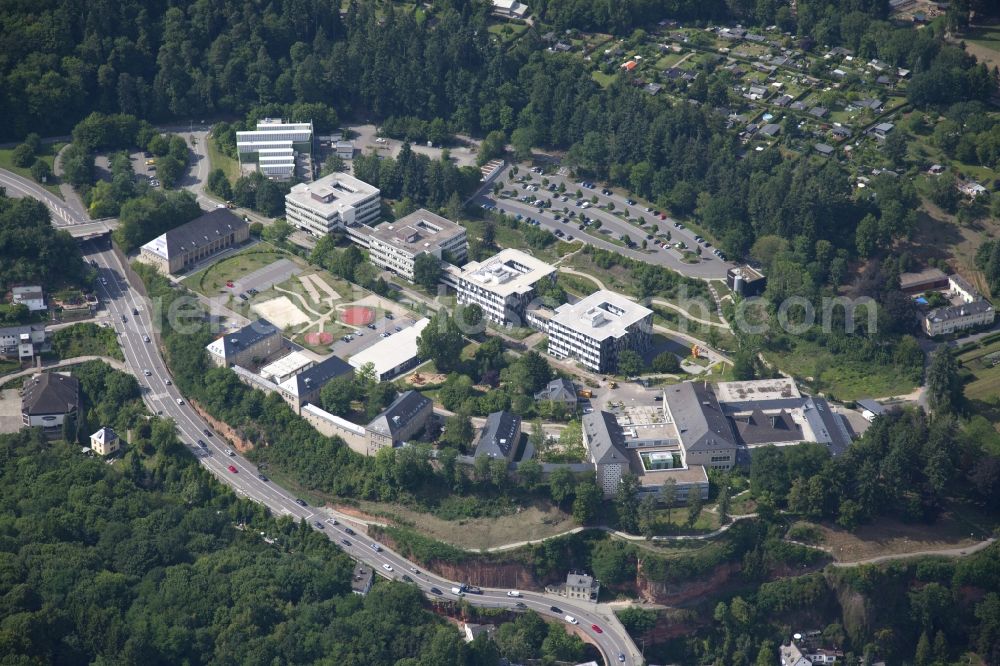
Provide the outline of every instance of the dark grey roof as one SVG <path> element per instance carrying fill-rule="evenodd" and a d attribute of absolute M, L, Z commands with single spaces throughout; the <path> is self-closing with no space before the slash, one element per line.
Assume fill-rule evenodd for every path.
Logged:
<path fill-rule="evenodd" d="M 730 423 L 722 409 L 713 391 L 700 383 L 690 382 L 679 383 L 665 388 L 665 400 L 686 451 L 708 450 L 725 447 L 735 447 L 735 440 Z"/>
<path fill-rule="evenodd" d="M 519 440 L 521 429 L 521 417 L 508 411 L 497 411 L 489 414 L 475 450 L 475 457 L 484 456 L 509 459 Z"/>
<path fill-rule="evenodd" d="M 818 118 L 824 117 L 829 111 L 824 107 L 814 107 L 809 110 L 809 114 L 814 116 Z"/>
<path fill-rule="evenodd" d="M 280 334 L 280 330 L 265 319 L 259 319 L 238 330 L 223 337 L 223 342 L 225 357 L 228 358 L 246 349 L 275 334 Z"/>
<path fill-rule="evenodd" d="M 628 465 L 627 447 L 622 430 L 613 414 L 603 411 L 597 411 L 583 416 L 582 427 L 586 435 L 586 439 L 591 456 L 596 464 L 623 463 Z"/>
<path fill-rule="evenodd" d="M 18 337 L 22 335 L 30 335 L 33 331 L 43 329 L 44 325 L 17 325 L 19 326 L 4 327 L 0 329 L 0 337 Z"/>
<path fill-rule="evenodd" d="M 368 425 L 369 429 L 395 437 L 397 433 L 413 420 L 432 401 L 413 389 L 403 393 Z"/>
<path fill-rule="evenodd" d="M 225 208 L 213 210 L 165 233 L 167 256 L 172 257 L 211 243 L 248 224 Z"/>
<path fill-rule="evenodd" d="M 577 401 L 577 395 L 575 387 L 571 381 L 563 378 L 558 378 L 551 381 L 540 391 L 534 395 L 536 400 L 548 400 L 566 402 L 575 404 Z"/>
<path fill-rule="evenodd" d="M 354 368 L 342 359 L 336 356 L 332 356 L 287 380 L 293 384 L 296 395 L 300 396 L 323 387 L 329 381 L 339 376 L 354 372 Z"/>
<path fill-rule="evenodd" d="M 760 131 L 764 135 L 772 137 L 776 136 L 780 132 L 781 128 L 779 124 L 769 123 L 764 126 Z"/>
<path fill-rule="evenodd" d="M 827 144 L 819 143 L 814 146 L 815 150 L 825 155 L 829 155 L 833 153 L 835 149 Z"/>
<path fill-rule="evenodd" d="M 843 454 L 851 444 L 852 438 L 841 415 L 834 413 L 825 399 L 821 397 L 809 397 L 803 406 L 803 413 L 809 422 L 813 432 L 820 436 L 826 434 L 830 440 L 829 445 L 831 454 L 835 456 Z M 816 422 L 817 416 L 822 425 Z"/>
<path fill-rule="evenodd" d="M 75 378 L 55 373 L 42 373 L 26 381 L 23 388 L 22 407 L 22 413 L 34 415 L 67 414 L 79 410 L 79 382 Z"/>
<path fill-rule="evenodd" d="M 935 322 L 946 321 L 976 314 L 980 314 L 989 311 L 993 307 L 990 302 L 984 299 L 958 305 L 943 307 L 931 311 L 927 316 L 930 321 Z"/>
<path fill-rule="evenodd" d="M 739 443 L 749 446 L 769 443 L 798 441 L 802 439 L 802 427 L 795 423 L 790 414 L 782 411 L 777 414 L 769 415 L 765 414 L 759 409 L 755 409 L 748 415 L 732 416 L 733 428 L 737 435 Z"/>
<path fill-rule="evenodd" d="M 885 412 L 885 408 L 879 403 L 871 399 L 860 399 L 856 401 L 857 406 L 861 408 L 869 411 L 876 415 L 882 414 Z"/>

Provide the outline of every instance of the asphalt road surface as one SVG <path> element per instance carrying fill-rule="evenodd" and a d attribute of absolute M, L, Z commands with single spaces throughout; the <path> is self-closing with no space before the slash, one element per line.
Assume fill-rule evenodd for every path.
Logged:
<path fill-rule="evenodd" d="M 15 197 L 31 197 L 41 201 L 50 209 L 52 222 L 55 226 L 60 228 L 89 221 L 82 219 L 69 208 L 64 201 L 35 182 L 5 170 L 0 170 L 0 185 L 6 189 L 8 196 Z"/>
<path fill-rule="evenodd" d="M 662 219 L 645 210 L 646 206 L 641 201 L 633 205 L 625 204 L 627 196 L 613 191 L 610 196 L 602 193 L 603 186 L 597 183 L 593 189 L 586 188 L 578 181 L 556 174 L 541 175 L 520 167 L 518 176 L 531 175 L 531 183 L 517 183 L 508 167 L 497 179 L 505 184 L 503 190 L 516 192 L 515 198 L 497 198 L 489 190 L 474 201 L 478 204 L 491 203 L 504 212 L 513 215 L 519 214 L 539 220 L 540 226 L 554 232 L 558 229 L 578 240 L 655 265 L 661 265 L 689 277 L 703 279 L 725 279 L 727 270 L 736 264 L 721 260 L 712 253 L 713 247 L 707 248 L 702 245 L 702 257 L 700 262 L 692 264 L 683 262 L 681 253 L 675 249 L 644 251 L 638 248 L 628 249 L 604 239 L 607 235 L 617 240 L 622 234 L 630 236 L 638 247 L 650 232 L 626 221 L 598 206 L 613 202 L 616 211 L 627 211 L 629 217 L 642 219 L 659 227 L 658 233 L 671 232 L 672 242 L 682 241 L 692 250 L 699 245 L 694 239 L 695 233 L 688 229 L 679 229 L 674 226 L 676 220 L 669 217 Z M 587 232 L 578 230 L 580 212 L 602 223 L 601 231 L 607 230 L 611 234 L 603 234 L 591 227 Z M 523 195 L 532 195 L 543 200 L 552 200 L 552 207 L 539 212 L 538 206 L 518 200 Z M 595 195 L 599 204 L 591 204 L 585 209 L 576 205 L 576 190 L 582 191 L 583 199 L 589 203 Z M 561 194 L 547 190 L 542 184 L 543 177 L 555 185 L 564 184 L 566 191 Z M 554 214 L 563 215 L 564 207 L 576 212 L 577 216 L 566 222 L 554 220 Z M 524 185 L 536 185 L 538 192 L 526 190 Z M 566 202 L 560 201 L 563 196 L 568 197 Z"/>
<path fill-rule="evenodd" d="M 150 307 L 126 281 L 123 269 L 105 239 L 84 243 L 85 259 L 96 261 L 100 275 L 99 294 L 115 326 L 127 365 L 142 385 L 144 401 L 155 412 L 174 420 L 181 440 L 215 478 L 230 486 L 239 494 L 268 507 L 274 515 L 287 515 L 308 521 L 315 529 L 320 530 L 355 559 L 364 562 L 385 578 L 400 579 L 405 573 L 428 597 L 458 600 L 451 590 L 457 584 L 425 571 L 382 545 L 377 550 L 372 547 L 373 541 L 362 534 L 363 528 L 355 523 L 357 535 L 349 535 L 343 531 L 350 518 L 332 511 L 341 524 L 333 526 L 329 511 L 300 506 L 293 495 L 275 483 L 261 479 L 257 467 L 239 454 L 227 455 L 225 440 L 211 432 L 207 423 L 192 410 L 175 385 L 167 383 L 170 377 L 157 347 L 149 314 Z M 580 623 L 574 628 L 599 647 L 608 663 L 639 664 L 641 660 L 633 644 L 618 621 L 602 616 L 592 603 L 531 592 L 522 592 L 521 598 L 508 597 L 507 590 L 484 589 L 482 595 L 468 594 L 464 598 L 474 606 L 514 609 L 519 602 L 549 618 L 565 622 L 564 615 L 573 615 Z M 559 614 L 549 610 L 553 606 L 560 608 Z M 205 449 L 198 445 L 198 440 L 205 442 Z M 592 625 L 598 625 L 603 631 L 597 632 Z M 433 587 L 441 591 L 440 595 L 431 591 Z"/>

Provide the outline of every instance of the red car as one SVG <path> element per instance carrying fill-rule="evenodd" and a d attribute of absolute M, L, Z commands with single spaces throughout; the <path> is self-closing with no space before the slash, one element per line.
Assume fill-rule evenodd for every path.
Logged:
<path fill-rule="evenodd" d="M 592 624 L 592 629 L 597 633 L 602 635 L 603 631 L 598 625 L 594 624 Z"/>
<path fill-rule="evenodd" d="M 233 465 L 229 465 L 228 467 L 228 471 L 229 471 L 232 473 L 238 473 L 238 470 Z"/>

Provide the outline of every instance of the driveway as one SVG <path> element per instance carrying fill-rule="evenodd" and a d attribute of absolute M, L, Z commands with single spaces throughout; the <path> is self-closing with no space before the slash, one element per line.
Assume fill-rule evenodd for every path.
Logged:
<path fill-rule="evenodd" d="M 403 329 L 410 327 L 415 323 L 414 319 L 407 317 L 397 317 L 391 320 L 380 318 L 373 322 L 374 330 L 366 326 L 352 334 L 352 340 L 348 341 L 341 339 L 336 339 L 330 348 L 333 353 L 342 358 L 346 359 L 366 349 L 383 340 L 382 333 L 389 333 L 388 338 L 397 333 L 396 328 Z"/>
<path fill-rule="evenodd" d="M 356 133 L 353 139 L 356 154 L 367 154 L 373 151 L 381 157 L 391 156 L 396 158 L 404 142 L 394 139 L 386 138 L 381 142 L 376 141 L 377 135 L 375 126 L 371 124 L 346 126 L 349 131 Z M 462 145 L 448 146 L 451 160 L 459 166 L 476 166 L 476 152 L 473 148 L 473 144 L 463 141 Z M 416 153 L 425 155 L 433 160 L 439 160 L 443 153 L 444 148 L 439 146 L 429 147 L 425 144 L 411 143 L 411 150 Z"/>

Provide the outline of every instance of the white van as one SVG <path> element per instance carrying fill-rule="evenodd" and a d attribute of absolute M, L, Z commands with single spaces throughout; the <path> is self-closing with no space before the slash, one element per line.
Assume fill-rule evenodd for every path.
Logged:
<path fill-rule="evenodd" d="M 571 615 L 566 615 L 564 619 L 568 623 L 573 625 L 577 625 L 579 624 L 577 619 Z"/>
<path fill-rule="evenodd" d="M 507 592 L 507 596 L 510 597 L 519 598 L 523 595 L 517 590 L 511 590 Z"/>
<path fill-rule="evenodd" d="M 178 398 L 176 401 L 178 405 L 184 405 L 184 401 L 182 399 Z"/>
<path fill-rule="evenodd" d="M 464 594 L 461 589 L 461 588 L 452 586 L 451 591 L 452 593 L 458 596 L 463 596 Z"/>

